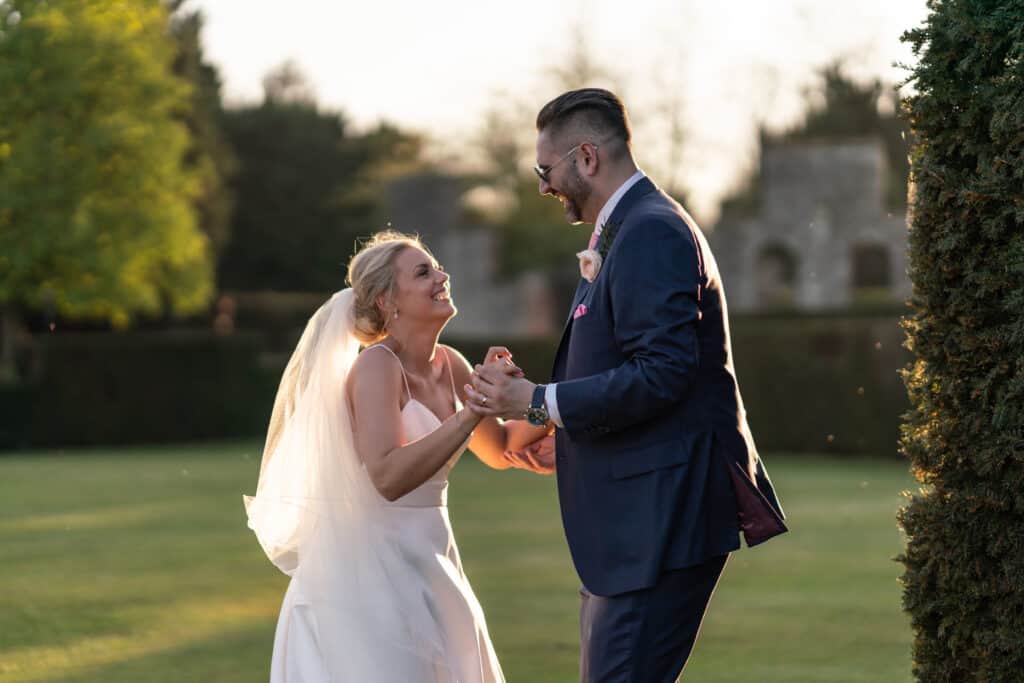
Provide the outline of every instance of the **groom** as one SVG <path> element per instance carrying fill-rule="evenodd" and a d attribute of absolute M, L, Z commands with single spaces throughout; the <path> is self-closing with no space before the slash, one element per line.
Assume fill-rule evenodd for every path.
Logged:
<path fill-rule="evenodd" d="M 581 582 L 581 682 L 671 682 L 681 673 L 695 641 L 705 610 L 730 552 L 738 548 L 741 529 L 750 546 L 784 531 L 783 514 L 748 429 L 732 361 L 724 293 L 715 260 L 692 218 L 638 169 L 632 153 L 630 125 L 623 101 L 607 90 L 583 89 L 565 93 L 544 106 L 537 116 L 536 168 L 540 191 L 561 201 L 568 222 L 597 225 L 580 260 L 582 274 L 555 359 L 551 383 L 538 386 L 495 363 L 476 367 L 470 401 L 487 414 L 554 424 L 559 497 L 566 536 Z"/>

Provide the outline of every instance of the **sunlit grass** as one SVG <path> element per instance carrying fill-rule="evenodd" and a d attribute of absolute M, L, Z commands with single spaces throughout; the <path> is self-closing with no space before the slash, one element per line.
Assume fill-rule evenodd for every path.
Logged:
<path fill-rule="evenodd" d="M 244 522 L 240 494 L 254 490 L 259 447 L 255 443 L 0 456 L 0 683 L 85 682 L 257 681 L 267 679 L 273 627 L 287 580 L 268 563 Z M 902 543 L 894 521 L 900 490 L 913 485 L 900 462 L 767 457 L 793 532 L 764 546 L 734 554 L 716 594 L 686 678 L 698 681 L 909 681 L 909 628 L 899 606 L 898 565 L 891 561 Z M 559 683 L 577 680 L 577 584 L 562 534 L 553 479 L 516 472 L 494 473 L 467 457 L 453 473 L 451 515 L 467 572 L 485 609 L 491 633 L 510 682 Z"/>

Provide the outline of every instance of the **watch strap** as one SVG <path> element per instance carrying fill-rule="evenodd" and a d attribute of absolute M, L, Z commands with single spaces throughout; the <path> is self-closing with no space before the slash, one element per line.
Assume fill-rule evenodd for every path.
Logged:
<path fill-rule="evenodd" d="M 530 407 L 536 409 L 545 407 L 545 397 L 546 385 L 540 384 L 536 386 L 532 396 Z"/>

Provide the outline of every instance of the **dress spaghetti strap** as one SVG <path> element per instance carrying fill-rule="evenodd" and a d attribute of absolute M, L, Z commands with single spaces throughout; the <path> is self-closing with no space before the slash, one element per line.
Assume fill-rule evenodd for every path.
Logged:
<path fill-rule="evenodd" d="M 408 400 L 413 400 L 407 378 L 401 361 L 395 352 L 385 345 L 381 343 L 377 343 L 366 348 L 364 352 L 373 348 L 382 348 L 390 353 L 399 363 Z"/>
<path fill-rule="evenodd" d="M 451 360 L 450 354 L 447 348 L 441 347 L 444 352 L 450 380 L 450 383 L 453 395 L 453 405 L 457 408 L 459 404 L 459 399 L 456 391 Z"/>

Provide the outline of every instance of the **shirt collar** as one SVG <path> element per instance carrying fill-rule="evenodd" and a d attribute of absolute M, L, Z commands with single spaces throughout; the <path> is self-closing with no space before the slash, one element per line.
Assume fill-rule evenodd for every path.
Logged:
<path fill-rule="evenodd" d="M 638 169 L 635 173 L 622 184 L 611 196 L 599 212 L 595 226 L 595 229 L 599 232 L 602 230 L 604 225 L 610 217 L 618 203 L 633 185 L 645 177 L 643 171 Z"/>

